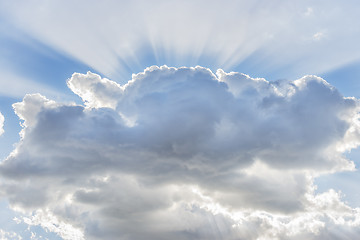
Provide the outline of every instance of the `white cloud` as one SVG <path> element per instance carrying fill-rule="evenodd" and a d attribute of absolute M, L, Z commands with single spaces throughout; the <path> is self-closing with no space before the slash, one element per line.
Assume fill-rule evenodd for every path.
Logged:
<path fill-rule="evenodd" d="M 0 229 L 0 239 L 3 240 L 12 239 L 16 240 L 16 239 L 20 240 L 23 238 L 14 232 L 8 232 L 2 229 Z"/>
<path fill-rule="evenodd" d="M 307 17 L 312 15 L 314 11 L 313 8 L 309 7 L 308 7 L 304 13 L 305 17 L 306 15 Z"/>
<path fill-rule="evenodd" d="M 69 88 L 76 94 L 81 97 L 87 106 L 92 107 L 99 108 L 103 107 L 116 108 L 117 101 L 122 93 L 122 89 L 119 84 L 116 83 L 105 78 L 103 80 L 99 75 L 88 72 L 86 75 L 77 73 L 74 73 L 70 80 L 67 83 Z"/>
<path fill-rule="evenodd" d="M 86 107 L 57 103 L 39 95 L 27 95 L 21 103 L 14 104 L 15 111 L 24 122 L 21 142 L 17 143 L 16 150 L 0 165 L 1 183 L 1 195 L 7 197 L 12 207 L 30 214 L 25 220 L 32 225 L 41 225 L 67 239 L 81 238 L 90 239 L 297 239 L 335 239 L 340 231 L 346 236 L 355 236 L 359 231 L 359 209 L 352 209 L 342 202 L 338 193 L 331 190 L 320 195 L 315 193 L 314 178 L 324 173 L 354 169 L 354 164 L 345 158 L 343 153 L 359 145 L 359 108 L 357 99 L 344 97 L 324 80 L 315 76 L 307 76 L 294 81 L 269 82 L 264 79 L 254 79 L 244 74 L 219 70 L 214 74 L 207 68 L 175 68 L 153 66 L 133 76 L 132 80 L 122 86 L 89 72 L 85 74 L 75 73 L 68 81 L 69 88 L 84 100 Z"/>
<path fill-rule="evenodd" d="M 52 214 L 47 211 L 38 210 L 33 216 L 29 217 L 31 218 L 25 217 L 23 218 L 23 222 L 29 225 L 30 226 L 35 226 L 39 225 L 45 229 L 47 231 L 53 232 L 57 234 L 64 239 L 82 240 L 83 239 L 83 233 L 79 230 L 70 225 L 60 221 Z"/>
<path fill-rule="evenodd" d="M 37 115 L 45 108 L 51 108 L 56 106 L 55 102 L 47 99 L 43 96 L 37 93 L 37 94 L 26 94 L 22 102 L 20 102 L 13 104 L 13 107 L 15 112 L 21 120 L 24 120 L 23 125 L 26 127 L 28 127 L 36 125 L 37 121 Z"/>
<path fill-rule="evenodd" d="M 313 35 L 313 39 L 316 41 L 318 41 L 324 38 L 325 34 L 322 32 L 318 32 Z"/>

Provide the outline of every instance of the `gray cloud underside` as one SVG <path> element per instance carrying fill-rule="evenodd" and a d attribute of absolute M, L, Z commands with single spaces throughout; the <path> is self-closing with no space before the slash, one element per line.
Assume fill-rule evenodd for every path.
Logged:
<path fill-rule="evenodd" d="M 83 74 L 75 73 L 68 81 L 69 88 L 83 99 L 85 106 L 66 105 L 49 100 L 38 94 L 26 95 L 22 102 L 14 104 L 15 113 L 23 120 L 22 138 L 14 151 L 0 166 L 2 195 L 7 197 L 13 207 L 24 212 L 37 210 L 30 223 L 41 225 L 41 216 L 51 216 L 67 225 L 56 232 L 65 239 L 205 239 L 338 239 L 342 236 L 355 236 L 359 231 L 359 210 L 348 207 L 341 200 L 339 194 L 331 190 L 320 195 L 314 193 L 313 178 L 322 173 L 354 169 L 354 164 L 342 155 L 359 144 L 358 99 L 344 97 L 324 80 L 315 76 L 307 76 L 294 81 L 269 82 L 263 79 L 255 79 L 243 74 L 218 70 L 216 75 L 206 68 L 174 68 L 153 66 L 134 76 L 124 87 L 92 73 Z M 76 228 L 82 233 L 73 235 Z"/>

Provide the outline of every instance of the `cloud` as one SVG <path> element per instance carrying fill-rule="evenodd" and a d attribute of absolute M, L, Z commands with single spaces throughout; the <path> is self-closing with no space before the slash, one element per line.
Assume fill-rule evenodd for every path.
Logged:
<path fill-rule="evenodd" d="M 0 111 L 0 137 L 4 132 L 4 128 L 3 130 L 4 124 L 4 117 Z"/>
<path fill-rule="evenodd" d="M 323 40 L 324 34 L 323 32 L 318 32 L 313 35 L 313 39 L 316 41 L 320 41 L 322 38 Z"/>
<path fill-rule="evenodd" d="M 86 74 L 74 73 L 67 83 L 70 89 L 84 100 L 84 106 L 58 103 L 38 94 L 26 95 L 22 102 L 13 105 L 15 112 L 23 122 L 21 140 L 12 154 L 0 164 L 1 184 L 1 195 L 7 198 L 13 208 L 31 215 L 24 218 L 24 222 L 33 225 L 41 225 L 67 239 L 278 239 L 335 239 L 340 232 L 346 236 L 355 236 L 359 229 L 360 220 L 359 209 L 353 209 L 342 202 L 340 194 L 332 190 L 321 194 L 315 194 L 314 178 L 324 173 L 354 169 L 354 163 L 344 157 L 344 153 L 359 145 L 358 99 L 344 97 L 324 80 L 315 76 L 306 76 L 297 80 L 271 82 L 239 73 L 219 70 L 215 74 L 205 67 L 177 68 L 152 66 L 137 74 L 124 86 L 90 72 Z"/>
<path fill-rule="evenodd" d="M 2 229 L 0 229 L 0 238 L 3 239 L 15 239 L 13 240 L 17 239 L 21 240 L 22 239 L 19 235 L 14 232 L 9 232 L 5 231 Z"/>
<path fill-rule="evenodd" d="M 118 100 L 122 93 L 122 89 L 120 85 L 114 82 L 107 79 L 106 78 L 102 79 L 99 75 L 88 72 L 86 75 L 77 73 L 74 73 L 71 79 L 67 83 L 69 88 L 76 94 L 82 98 L 82 99 L 88 107 L 93 107 L 98 108 L 102 107 L 115 108 Z"/>

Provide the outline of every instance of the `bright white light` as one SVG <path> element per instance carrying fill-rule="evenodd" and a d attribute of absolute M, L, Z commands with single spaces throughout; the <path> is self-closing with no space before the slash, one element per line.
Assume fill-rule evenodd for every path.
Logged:
<path fill-rule="evenodd" d="M 2 1 L 0 7 L 3 18 L 40 41 L 92 67 L 99 72 L 112 78 L 126 76 L 126 79 L 117 78 L 123 83 L 127 81 L 129 73 L 125 76 L 126 72 L 136 72 L 149 65 L 160 64 L 193 66 L 198 64 L 230 70 L 250 57 L 256 56 L 255 62 L 249 62 L 266 73 L 289 66 L 286 70 L 288 74 L 299 75 L 320 73 L 345 64 L 360 58 L 360 50 L 355 48 L 360 32 L 350 27 L 355 22 L 359 22 L 359 5 L 346 2 L 328 1 L 324 5 L 319 1 L 310 6 L 304 1 L 274 3 L 277 1 L 210 1 L 151 1 L 137 0 L 126 3 L 117 1 L 109 1 L 105 4 L 96 2 L 78 1 L 65 4 L 61 1 L 48 2 L 40 7 L 30 1 L 19 4 L 9 1 Z"/>

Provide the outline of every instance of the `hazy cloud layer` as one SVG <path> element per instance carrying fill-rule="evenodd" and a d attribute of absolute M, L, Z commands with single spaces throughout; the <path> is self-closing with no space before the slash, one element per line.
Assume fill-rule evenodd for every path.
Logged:
<path fill-rule="evenodd" d="M 360 229 L 360 209 L 353 209 L 342 202 L 339 194 L 331 190 L 322 194 L 315 194 L 314 177 L 324 173 L 354 169 L 354 163 L 344 157 L 345 152 L 359 145 L 358 99 L 344 97 L 324 80 L 315 76 L 307 76 L 294 81 L 268 82 L 264 79 L 254 79 L 242 73 L 229 73 L 219 70 L 215 74 L 205 68 L 174 68 L 153 66 L 133 76 L 132 80 L 122 86 L 90 72 L 86 74 L 74 73 L 67 83 L 71 90 L 82 98 L 85 106 L 66 105 L 52 101 L 38 94 L 26 95 L 22 102 L 14 104 L 15 113 L 23 120 L 22 138 L 15 150 L 0 166 L 2 195 L 7 198 L 16 210 L 34 213 L 23 220 L 27 223 L 41 226 L 57 233 L 65 239 L 293 239 L 338 239 L 340 233 L 347 237 L 356 236 Z"/>

